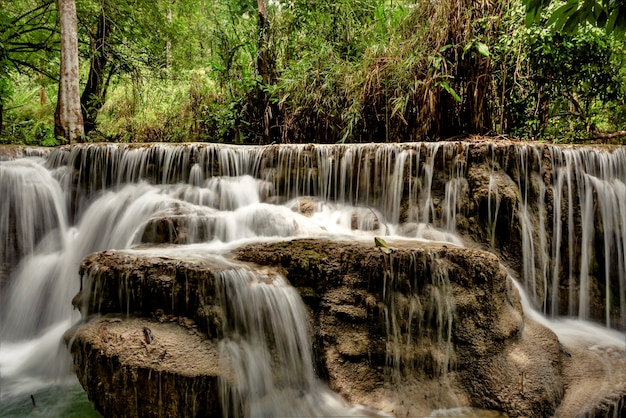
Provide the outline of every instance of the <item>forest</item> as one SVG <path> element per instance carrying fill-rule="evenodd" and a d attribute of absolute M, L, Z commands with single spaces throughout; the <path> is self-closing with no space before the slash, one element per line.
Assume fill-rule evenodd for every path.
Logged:
<path fill-rule="evenodd" d="M 432 141 L 473 135 L 554 142 L 623 142 L 626 137 L 626 50 L 625 45 L 626 7 L 625 0 L 339 0 L 332 2 L 321 0 L 0 0 L 0 143 L 53 146 L 71 142 L 169 142 L 202 141 L 244 144 Z M 59 127 L 63 106 L 75 101 L 79 128 L 75 138 Z M 62 51 L 73 50 L 78 52 L 76 72 L 63 70 Z M 78 85 L 78 92 L 67 98 L 61 85 L 67 80 Z"/>

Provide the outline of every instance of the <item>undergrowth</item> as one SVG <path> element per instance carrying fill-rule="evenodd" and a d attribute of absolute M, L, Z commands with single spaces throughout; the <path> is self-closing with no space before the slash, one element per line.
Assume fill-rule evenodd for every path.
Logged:
<path fill-rule="evenodd" d="M 271 75 L 264 83 L 257 70 L 257 25 L 252 9 L 218 5 L 205 19 L 207 38 L 202 58 L 194 58 L 187 67 L 178 61 L 172 70 L 141 68 L 112 76 L 105 102 L 98 114 L 97 128 L 85 141 L 160 142 L 207 141 L 236 143 L 301 142 L 383 142 L 431 140 L 474 134 L 560 142 L 592 138 L 596 133 L 626 130 L 626 67 L 623 43 L 599 31 L 583 28 L 576 36 L 558 34 L 541 27 L 525 28 L 523 5 L 511 0 L 457 0 L 441 2 L 379 1 L 344 0 L 336 2 L 294 0 L 288 8 L 270 2 L 270 19 L 266 38 Z M 42 81 L 41 76 L 16 75 L 10 99 L 4 106 L 4 120 L 0 141 L 33 145 L 57 145 L 53 130 L 55 83 Z"/>

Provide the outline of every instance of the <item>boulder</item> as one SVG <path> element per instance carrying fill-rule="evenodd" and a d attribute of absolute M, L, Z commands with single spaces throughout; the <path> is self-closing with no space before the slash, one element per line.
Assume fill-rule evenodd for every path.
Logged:
<path fill-rule="evenodd" d="M 216 301 L 215 273 L 233 266 L 220 257 L 204 258 L 189 256 L 183 259 L 173 258 L 148 252 L 128 251 L 105 251 L 87 256 L 80 266 L 81 290 L 74 298 L 72 302 L 81 312 L 84 318 L 88 318 L 95 314 L 123 313 L 128 316 L 150 317 L 167 315 L 192 319 L 210 337 L 217 336 L 221 328 L 219 305 Z"/>
<path fill-rule="evenodd" d="M 178 322 L 129 317 L 122 318 L 108 315 L 94 319 L 77 329 L 65 334 L 75 363 L 77 377 L 99 412 L 106 417 L 132 418 L 139 417 L 199 417 L 220 416 L 221 410 L 218 393 L 218 378 L 226 378 L 227 374 L 220 368 L 218 351 L 215 343 L 195 328 L 185 326 Z"/>
<path fill-rule="evenodd" d="M 434 243 L 392 242 L 393 252 L 388 255 L 373 245 L 319 240 L 299 240 L 267 244 L 253 244 L 235 251 L 238 259 L 279 267 L 294 286 L 305 289 L 305 301 L 312 306 L 317 343 L 320 347 L 321 366 L 328 375 L 331 386 L 348 399 L 399 415 L 427 415 L 434 409 L 452 405 L 471 406 L 502 411 L 511 416 L 552 415 L 561 401 L 564 391 L 558 340 L 552 332 L 540 324 L 524 319 L 519 296 L 504 268 L 493 254 Z M 524 375 L 527 381 L 522 389 L 519 382 Z"/>
<path fill-rule="evenodd" d="M 564 346 L 550 329 L 524 314 L 517 289 L 496 256 L 483 251 L 415 241 L 389 241 L 386 253 L 371 242 L 346 242 L 315 239 L 248 244 L 235 250 L 225 258 L 207 255 L 178 259 L 163 249 L 135 251 L 109 251 L 93 254 L 82 261 L 83 291 L 76 301 L 86 317 L 96 317 L 76 332 L 71 349 L 79 378 L 97 409 L 107 416 L 118 416 L 115 402 L 135 402 L 132 416 L 203 416 L 217 406 L 216 378 L 230 379 L 229 371 L 220 369 L 215 347 L 220 338 L 224 319 L 214 277 L 224 269 L 239 267 L 278 272 L 297 288 L 310 314 L 311 336 L 317 375 L 349 401 L 400 416 L 413 415 L 424 416 L 439 408 L 475 407 L 512 416 L 569 416 L 600 411 L 623 413 L 626 396 L 623 372 L 626 352 L 618 350 L 611 353 L 612 362 L 593 376 L 604 376 L 611 383 L 582 399 L 578 388 L 589 386 L 585 379 L 603 357 L 594 358 Z M 159 406 L 158 378 L 173 394 L 171 411 Z M 188 347 L 201 347 L 183 362 L 166 353 L 185 353 Z M 205 396 L 192 403 L 189 393 L 198 388 Z M 138 397 L 153 399 L 148 407 L 139 404 Z M 153 341 L 149 343 L 145 328 L 151 330 Z M 103 396 L 102 389 L 115 395 Z M 188 368 L 200 368 L 191 374 Z"/>

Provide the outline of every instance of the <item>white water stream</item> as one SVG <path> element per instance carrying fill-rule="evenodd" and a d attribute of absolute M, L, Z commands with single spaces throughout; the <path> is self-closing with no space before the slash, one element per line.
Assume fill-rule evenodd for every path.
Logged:
<path fill-rule="evenodd" d="M 222 272 L 218 281 L 218 289 L 227 321 L 224 327 L 225 338 L 220 343 L 222 357 L 233 371 L 235 384 L 221 383 L 221 394 L 224 417 L 242 416 L 253 417 L 329 417 L 333 416 L 380 417 L 387 415 L 361 406 L 351 406 L 317 379 L 314 371 L 306 310 L 298 292 L 280 276 L 263 274 L 246 269 L 233 269 Z"/>
<path fill-rule="evenodd" d="M 98 193 L 88 205 L 84 205 L 74 226 L 70 226 L 65 204 L 68 200 L 59 184 L 39 160 L 20 160 L 1 164 L 0 170 L 3 180 L 13 188 L 6 196 L 30 199 L 26 202 L 4 199 L 10 221 L 20 229 L 17 234 L 25 237 L 28 247 L 21 262 L 14 269 L 2 294 L 2 314 L 0 356 L 1 385 L 0 400 L 5 402 L 27 396 L 49 386 L 61 384 L 68 378 L 69 360 L 61 341 L 63 333 L 81 318 L 69 302 L 79 289 L 78 267 L 83 257 L 95 251 L 130 248 L 139 244 L 147 221 L 173 212 L 189 214 L 211 225 L 210 246 L 198 244 L 167 250 L 168 254 L 195 252 L 219 252 L 225 242 L 234 245 L 246 241 L 280 237 L 343 236 L 364 236 L 385 235 L 390 231 L 381 224 L 376 228 L 372 227 L 371 216 L 383 217 L 369 209 L 331 202 L 316 202 L 314 215 L 307 217 L 290 209 L 298 201 L 289 201 L 282 205 L 261 204 L 261 194 L 268 185 L 247 175 L 236 177 L 215 177 L 205 180 L 195 177 L 194 184 L 152 185 L 145 182 L 122 184 L 117 189 Z M 277 334 L 282 328 L 284 337 L 296 336 L 294 341 L 287 338 L 278 357 L 288 360 L 287 372 L 296 374 L 285 381 L 273 382 L 268 349 L 258 343 L 263 339 L 256 326 L 247 325 L 246 332 L 235 327 L 232 331 L 233 337 L 223 341 L 223 351 L 242 382 L 236 390 L 248 393 L 251 386 L 264 388 L 266 399 L 253 397 L 246 409 L 248 416 L 309 415 L 361 415 L 366 411 L 374 417 L 378 414 L 365 408 L 350 406 L 319 382 L 313 371 L 305 310 L 296 291 L 279 278 L 272 279 L 272 285 L 258 283 L 252 287 L 239 282 L 253 279 L 242 272 L 232 271 L 234 276 L 224 280 L 224 288 L 230 288 L 228 300 L 240 306 L 231 310 L 234 322 L 254 321 L 259 312 L 248 307 L 246 298 L 257 299 L 264 296 L 274 308 L 267 321 L 274 326 L 267 332 Z M 370 230 L 353 230 L 353 219 Z M 275 385 L 280 385 L 283 399 L 275 399 Z M 246 293 L 246 289 L 261 289 L 261 296 Z M 33 244 L 36 233 L 41 235 L 38 245 Z M 195 242 L 192 230 L 188 241 Z M 266 303 L 258 300 L 253 308 Z M 294 399 L 292 391 L 301 394 Z M 282 340 L 276 337 L 277 348 Z M 237 315 L 247 316 L 238 320 Z"/>
<path fill-rule="evenodd" d="M 69 303 L 79 289 L 78 267 L 83 257 L 98 250 L 131 248 L 139 244 L 150 221 L 164 216 L 185 215 L 198 225 L 181 238 L 181 244 L 210 243 L 181 246 L 171 251 L 213 251 L 245 242 L 302 237 L 328 237 L 371 240 L 375 236 L 446 241 L 461 246 L 456 230 L 468 191 L 468 147 L 455 144 L 430 144 L 419 146 L 370 145 L 350 147 L 284 147 L 268 156 L 270 148 L 215 146 L 191 148 L 156 146 L 149 148 L 97 147 L 90 154 L 76 150 L 53 153 L 48 159 L 32 158 L 0 162 L 0 267 L 10 271 L 0 295 L 0 406 L 66 379 L 69 361 L 61 341 L 63 332 L 80 319 Z M 591 338 L 623 345 L 625 334 L 569 318 L 576 332 L 566 331 L 565 322 L 553 323 L 529 307 L 536 305 L 545 313 L 559 313 L 559 275 L 565 267 L 573 288 L 581 290 L 567 296 L 569 315 L 583 319 L 590 318 L 590 267 L 599 255 L 608 261 L 601 281 L 607 291 L 605 321 L 608 326 L 626 315 L 626 153 L 553 148 L 547 150 L 522 146 L 510 160 L 518 163 L 519 215 L 524 256 L 520 278 L 531 295 L 525 308 L 565 340 Z M 247 271 L 233 270 L 224 274 L 222 287 L 231 317 L 222 348 L 240 382 L 232 391 L 222 391 L 224 406 L 254 416 L 303 415 L 359 415 L 377 413 L 348 405 L 314 377 L 304 307 L 294 291 L 280 277 L 260 278 Z M 488 210 L 486 214 L 492 247 L 500 210 L 501 195 L 494 182 L 506 162 L 493 160 L 488 175 Z M 548 174 L 531 167 L 546 151 L 554 165 L 550 189 L 539 187 L 539 197 L 529 192 L 530 185 Z M 287 364 L 284 374 L 277 375 L 260 329 L 274 335 L 273 347 Z M 593 251 L 596 224 L 602 224 L 604 248 L 601 256 Z M 552 226 L 548 224 L 545 193 L 561 196 L 551 209 Z M 440 155 L 452 164 L 443 179 L 435 174 Z M 436 182 L 445 185 L 443 203 L 432 192 Z M 256 314 L 260 304 L 271 307 L 264 317 Z M 580 208 L 579 213 L 562 207 L 561 201 Z M 599 210 L 593 206 L 593 195 L 598 196 Z M 582 232 L 575 240 L 574 231 L 579 225 Z M 234 399 L 246 397 L 245 406 Z M 253 358 L 256 367 L 246 367 Z M 546 231 L 553 235 L 550 246 Z"/>

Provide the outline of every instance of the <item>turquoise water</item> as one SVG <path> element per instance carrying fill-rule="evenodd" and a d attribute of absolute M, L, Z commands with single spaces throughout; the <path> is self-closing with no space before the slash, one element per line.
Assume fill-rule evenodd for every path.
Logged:
<path fill-rule="evenodd" d="M 78 382 L 69 384 L 65 384 L 50 388 L 44 390 L 33 394 L 35 402 L 35 407 L 30 395 L 26 395 L 21 399 L 16 399 L 0 403 L 0 418 L 6 418 L 38 417 L 53 418 L 102 418 L 102 415 L 95 410 L 92 403 L 88 399 L 86 394 Z"/>

